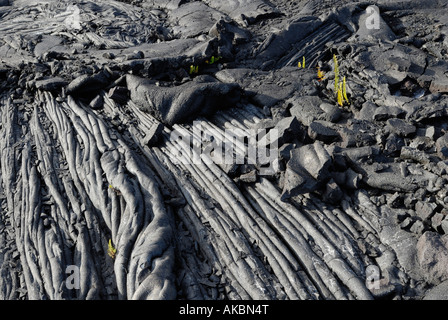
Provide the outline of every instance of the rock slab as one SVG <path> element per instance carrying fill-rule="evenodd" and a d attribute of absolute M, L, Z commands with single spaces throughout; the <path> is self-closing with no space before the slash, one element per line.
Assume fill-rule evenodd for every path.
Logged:
<path fill-rule="evenodd" d="M 448 280 L 448 235 L 441 235 L 435 232 L 427 231 L 420 238 L 417 243 L 417 255 L 419 264 L 424 271 L 424 275 L 428 282 L 436 285 L 444 281 Z"/>

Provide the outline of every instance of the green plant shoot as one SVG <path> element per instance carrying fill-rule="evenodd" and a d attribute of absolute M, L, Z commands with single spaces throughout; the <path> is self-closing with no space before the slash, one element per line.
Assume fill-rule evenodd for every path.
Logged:
<path fill-rule="evenodd" d="M 337 100 L 339 105 L 342 106 L 343 106 L 343 83 L 341 83 L 343 82 L 339 83 L 339 87 L 337 93 Z"/>
<path fill-rule="evenodd" d="M 213 56 L 209 59 L 211 60 L 208 60 L 204 61 L 208 64 L 212 64 L 219 61 L 222 57 L 221 56 L 215 57 Z"/>
<path fill-rule="evenodd" d="M 111 239 L 109 239 L 108 248 L 108 255 L 113 259 L 114 259 L 116 254 L 117 250 L 112 244 L 111 241 Z"/>
<path fill-rule="evenodd" d="M 197 74 L 199 70 L 199 66 L 197 66 L 191 65 L 190 68 L 189 73 L 190 75 L 195 74 Z"/>
<path fill-rule="evenodd" d="M 317 67 L 317 77 L 319 82 L 322 82 L 320 81 L 324 80 L 325 75 L 324 74 L 321 70 L 320 67 Z"/>

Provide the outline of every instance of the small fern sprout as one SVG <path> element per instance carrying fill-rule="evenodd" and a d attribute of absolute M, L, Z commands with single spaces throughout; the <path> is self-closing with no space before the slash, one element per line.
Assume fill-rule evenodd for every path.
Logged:
<path fill-rule="evenodd" d="M 337 93 L 337 100 L 339 105 L 342 106 L 343 106 L 344 102 L 343 97 L 343 83 L 341 83 L 343 82 L 339 83 L 339 85 Z"/>
<path fill-rule="evenodd" d="M 346 77 L 344 76 L 342 82 L 339 82 L 339 85 L 337 93 L 337 101 L 339 105 L 339 106 L 343 106 L 346 101 L 348 105 L 349 103 L 349 101 L 347 96 L 346 87 Z"/>
<path fill-rule="evenodd" d="M 121 195 L 121 192 L 116 188 L 112 185 L 109 184 L 109 189 L 111 189 L 113 191 L 119 196 Z"/>
<path fill-rule="evenodd" d="M 107 252 L 109 256 L 113 259 L 115 259 L 116 254 L 117 250 L 112 244 L 111 239 L 109 239 L 108 247 L 108 251 Z"/>
<path fill-rule="evenodd" d="M 191 65 L 190 68 L 189 73 L 190 75 L 195 74 L 197 74 L 199 70 L 199 66 L 197 66 Z"/>
<path fill-rule="evenodd" d="M 302 57 L 302 62 L 299 61 L 298 64 L 298 68 L 305 68 L 306 66 L 305 56 Z"/>
<path fill-rule="evenodd" d="M 222 57 L 220 56 L 214 57 L 216 56 L 213 56 L 209 59 L 211 60 L 206 60 L 205 63 L 208 64 L 214 64 L 214 63 L 219 61 Z"/>
<path fill-rule="evenodd" d="M 317 78 L 319 82 L 323 81 L 325 77 L 324 73 L 321 71 L 320 67 L 317 67 Z"/>

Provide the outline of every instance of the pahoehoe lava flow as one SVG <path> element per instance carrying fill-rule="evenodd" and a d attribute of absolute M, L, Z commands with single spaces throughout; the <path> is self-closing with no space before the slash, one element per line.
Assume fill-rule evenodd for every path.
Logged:
<path fill-rule="evenodd" d="M 381 0 L 375 1 L 289 0 L 82 0 L 0 0 L 0 300 L 253 300 L 401 300 L 448 299 L 448 4 L 441 0 Z"/>

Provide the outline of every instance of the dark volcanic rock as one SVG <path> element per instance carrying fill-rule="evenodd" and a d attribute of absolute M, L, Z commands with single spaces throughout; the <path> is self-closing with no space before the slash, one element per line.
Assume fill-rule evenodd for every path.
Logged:
<path fill-rule="evenodd" d="M 319 105 L 319 108 L 324 112 L 321 116 L 320 119 L 334 123 L 340 120 L 342 114 L 340 108 L 334 105 L 329 103 L 324 102 Z"/>
<path fill-rule="evenodd" d="M 387 199 L 387 204 L 392 208 L 399 208 L 403 203 L 403 198 L 401 194 L 397 192 L 392 195 L 392 196 Z"/>
<path fill-rule="evenodd" d="M 101 95 L 97 95 L 94 99 L 93 98 L 89 104 L 89 105 L 92 109 L 97 110 L 103 108 L 104 100 L 103 96 Z"/>
<path fill-rule="evenodd" d="M 313 121 L 318 120 L 323 113 L 323 110 L 319 107 L 322 101 L 319 97 L 315 96 L 304 96 L 300 97 L 293 97 L 287 101 L 290 106 L 290 111 L 291 115 L 295 116 L 300 122 L 306 126 L 309 126 Z"/>
<path fill-rule="evenodd" d="M 291 142 L 296 138 L 298 137 L 302 130 L 302 128 L 299 122 L 296 117 L 286 117 L 277 122 L 277 123 L 274 128 L 278 132 L 279 138 L 279 146 L 283 145 L 284 143 Z"/>
<path fill-rule="evenodd" d="M 41 80 L 37 80 L 35 84 L 36 88 L 45 91 L 50 91 L 57 90 L 67 85 L 67 81 L 59 77 L 53 77 L 55 78 L 50 78 Z"/>
<path fill-rule="evenodd" d="M 325 188 L 325 190 L 323 194 L 323 199 L 327 202 L 332 203 L 330 204 L 335 204 L 339 203 L 342 199 L 344 195 L 343 191 L 341 189 L 336 182 L 332 179 L 327 184 Z"/>
<path fill-rule="evenodd" d="M 185 0 L 145 0 L 143 3 L 144 6 L 151 8 L 159 8 L 171 10 L 177 9 L 184 1 Z"/>
<path fill-rule="evenodd" d="M 278 59 L 291 50 L 291 46 L 304 38 L 324 23 L 319 19 L 311 16 L 303 17 L 295 21 L 279 32 L 272 35 L 261 44 L 257 51 L 257 57 L 260 61 L 264 62 Z"/>
<path fill-rule="evenodd" d="M 0 0 L 0 300 L 81 299 L 324 300 L 383 299 L 404 300 L 441 297 L 448 277 L 448 119 L 447 0 L 378 0 L 376 7 L 367 2 L 262 0 L 201 0 L 43 1 Z M 79 291 L 68 288 L 66 267 L 79 268 Z M 347 95 L 343 103 L 337 102 L 336 57 Z"/>
<path fill-rule="evenodd" d="M 400 158 L 404 160 L 410 160 L 426 165 L 428 165 L 431 161 L 430 157 L 424 152 L 413 148 L 405 146 L 401 148 Z"/>
<path fill-rule="evenodd" d="M 364 120 L 351 119 L 347 121 L 347 126 L 339 129 L 338 132 L 340 134 L 342 142 L 341 142 L 340 146 L 344 148 L 357 147 L 372 145 L 377 144 L 376 137 L 378 128 L 371 122 Z"/>
<path fill-rule="evenodd" d="M 263 0 L 254 0 L 250 1 L 246 0 L 226 0 L 220 1 L 208 0 L 203 1 L 211 7 L 219 11 L 223 12 L 227 14 L 233 19 L 240 24 L 244 25 L 255 22 L 258 18 L 275 15 L 279 13 L 278 9 L 273 6 L 268 2 Z"/>
<path fill-rule="evenodd" d="M 387 138 L 384 148 L 385 152 L 389 154 L 398 154 L 402 148 L 402 147 L 406 146 L 403 138 L 394 133 L 391 133 Z"/>
<path fill-rule="evenodd" d="M 425 228 L 424 223 L 422 221 L 418 220 L 416 220 L 412 225 L 410 228 L 410 231 L 418 235 L 420 235 L 424 232 Z"/>
<path fill-rule="evenodd" d="M 399 119 L 394 118 L 392 119 L 387 120 L 387 126 L 391 132 L 403 137 L 407 137 L 415 133 L 416 131 L 416 127 L 412 125 L 407 123 L 406 121 Z"/>
<path fill-rule="evenodd" d="M 247 183 L 252 183 L 257 181 L 257 175 L 256 170 L 253 170 L 249 172 L 241 175 L 239 176 L 238 180 Z"/>
<path fill-rule="evenodd" d="M 233 23 L 226 22 L 224 19 L 219 19 L 212 27 L 209 31 L 209 35 L 216 37 L 220 40 L 220 44 L 225 47 L 229 50 L 231 50 L 233 45 L 245 43 L 251 38 L 251 33 L 243 28 L 239 27 Z M 222 52 L 219 53 L 222 55 Z"/>
<path fill-rule="evenodd" d="M 331 122 L 335 122 L 339 120 L 341 116 L 341 112 L 339 108 L 331 104 L 322 101 L 319 97 L 315 96 L 295 96 L 287 100 L 287 102 L 290 107 L 290 111 L 291 115 L 295 116 L 300 122 L 306 126 L 308 126 L 314 121 L 319 120 L 323 120 Z"/>
<path fill-rule="evenodd" d="M 113 80 L 111 74 L 106 71 L 102 71 L 94 75 L 88 75 L 86 74 L 78 77 L 69 83 L 66 90 L 67 94 L 74 95 L 87 95 L 95 93 L 104 88 Z"/>
<path fill-rule="evenodd" d="M 208 31 L 222 15 L 220 12 L 211 8 L 204 3 L 199 1 L 200 2 L 192 2 L 181 5 L 179 8 L 171 11 L 169 16 L 170 20 L 174 25 L 173 32 L 176 37 L 181 37 L 188 38 L 197 36 Z"/>
<path fill-rule="evenodd" d="M 308 145 L 295 149 L 291 150 L 291 157 L 287 164 L 285 175 L 285 180 L 282 198 L 284 200 L 297 195 L 311 192 L 317 189 L 320 183 L 324 182 L 330 177 L 330 167 L 332 163 L 332 159 L 326 150 L 320 142 L 316 141 L 314 144 Z"/>
<path fill-rule="evenodd" d="M 306 170 L 301 167 L 295 166 L 297 167 L 292 168 L 288 165 L 285 172 L 283 187 L 283 192 L 281 197 L 282 201 L 285 201 L 292 197 L 302 194 L 310 193 L 318 189 L 318 183 Z"/>
<path fill-rule="evenodd" d="M 314 90 L 311 85 L 311 80 L 315 75 L 308 70 L 303 71 L 297 68 L 290 67 L 270 72 L 253 69 L 242 68 L 232 69 L 225 69 L 218 72 L 215 75 L 218 80 L 228 83 L 237 83 L 248 92 L 253 94 L 253 102 L 261 107 L 272 107 L 290 97 L 297 92 L 306 92 L 310 90 Z"/>
<path fill-rule="evenodd" d="M 355 115 L 357 119 L 370 121 L 375 120 L 375 113 L 378 107 L 377 105 L 369 101 L 366 101 L 362 106 L 361 110 L 356 114 Z"/>
<path fill-rule="evenodd" d="M 371 187 L 389 191 L 400 192 L 411 192 L 417 190 L 419 186 L 417 182 L 414 178 L 417 176 L 413 175 L 402 175 L 402 169 L 399 164 L 389 164 L 385 166 L 377 165 L 362 165 L 361 163 L 360 167 L 364 171 L 363 176 L 363 180 Z M 426 182 L 422 182 L 423 184 Z"/>
<path fill-rule="evenodd" d="M 432 216 L 431 221 L 431 226 L 435 229 L 433 230 L 437 230 L 437 231 L 441 229 L 441 225 L 443 220 L 445 217 L 443 214 L 439 213 L 436 213 Z"/>
<path fill-rule="evenodd" d="M 364 53 L 368 61 L 367 64 L 375 70 L 381 73 L 388 85 L 393 85 L 398 84 L 408 77 L 417 78 L 422 75 L 427 64 L 426 55 L 422 50 L 410 46 L 388 43 L 381 47 L 372 47 L 369 51 Z"/>
<path fill-rule="evenodd" d="M 202 83 L 190 82 L 174 87 L 164 87 L 158 86 L 149 80 L 130 75 L 128 75 L 126 80 L 131 99 L 138 105 L 145 110 L 151 113 L 161 121 L 166 124 L 171 125 L 193 119 L 200 115 L 208 115 L 222 108 L 233 106 L 238 102 L 241 94 L 240 85 L 215 82 Z"/>
<path fill-rule="evenodd" d="M 429 91 L 432 93 L 448 93 L 448 77 L 446 74 L 446 72 L 448 65 L 447 61 L 431 59 L 429 65 L 426 69 L 425 72 L 420 79 L 421 79 L 427 82 L 430 81 Z"/>
<path fill-rule="evenodd" d="M 335 130 L 331 128 L 329 124 L 323 121 L 314 121 L 309 125 L 308 130 L 308 135 L 314 140 L 319 140 L 323 142 L 328 144 L 332 142 L 336 141 L 341 138 L 340 137 L 339 133 Z"/>
<path fill-rule="evenodd" d="M 289 161 L 290 159 L 290 152 L 294 149 L 296 148 L 295 144 L 289 143 L 285 143 L 287 144 L 283 144 L 279 149 L 279 154 L 282 160 Z"/>
<path fill-rule="evenodd" d="M 448 133 L 447 133 L 436 140 L 436 147 L 438 156 L 443 159 L 448 159 Z"/>
<path fill-rule="evenodd" d="M 379 121 L 386 120 L 390 118 L 398 118 L 404 116 L 406 112 L 400 108 L 399 107 L 389 106 L 382 106 L 377 108 L 376 108 L 374 112 L 373 119 Z"/>
<path fill-rule="evenodd" d="M 129 97 L 129 90 L 125 87 L 116 86 L 116 87 L 111 88 L 108 93 L 108 97 L 115 101 L 119 103 L 124 104 L 128 101 Z"/>
<path fill-rule="evenodd" d="M 153 124 L 150 128 L 149 131 L 145 132 L 145 136 L 143 139 L 143 143 L 149 147 L 153 147 L 154 146 L 159 142 L 164 128 L 163 124 L 159 123 L 155 123 L 157 124 Z"/>
<path fill-rule="evenodd" d="M 440 282 L 448 280 L 448 270 L 446 267 L 448 264 L 448 235 L 442 236 L 435 232 L 427 231 L 419 238 L 417 245 L 417 250 L 418 260 L 422 268 L 425 272 L 425 277 L 427 281 L 433 284 L 439 284 Z"/>
<path fill-rule="evenodd" d="M 438 205 L 434 203 L 430 203 L 419 201 L 418 201 L 415 206 L 415 211 L 420 218 L 424 221 L 430 219 L 434 212 L 434 211 Z"/>
<path fill-rule="evenodd" d="M 345 173 L 345 186 L 349 188 L 349 189 L 353 189 L 355 190 L 359 188 L 361 179 L 362 179 L 362 175 L 356 172 L 349 168 Z"/>
<path fill-rule="evenodd" d="M 427 292 L 426 292 L 425 296 L 423 300 L 448 300 L 448 280 L 444 281 L 436 286 L 432 288 Z"/>
<path fill-rule="evenodd" d="M 315 143 L 298 148 L 291 151 L 291 159 L 289 163 L 291 164 L 293 168 L 300 166 L 306 169 L 306 171 L 310 173 L 311 176 L 317 180 L 321 181 L 328 178 L 330 166 L 331 166 L 332 162 L 330 155 L 324 147 L 320 142 L 316 141 Z"/>

